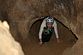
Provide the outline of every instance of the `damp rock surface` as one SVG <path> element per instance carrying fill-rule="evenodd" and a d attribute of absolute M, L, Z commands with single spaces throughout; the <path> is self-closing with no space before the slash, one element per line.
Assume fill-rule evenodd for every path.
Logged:
<path fill-rule="evenodd" d="M 82 38 L 83 34 L 82 35 L 83 31 L 83 21 L 82 23 L 83 17 L 83 6 L 82 8 L 83 4 L 83 0 L 3 0 L 5 1 L 1 0 L 0 1 L 0 19 L 3 20 L 7 20 L 10 26 L 10 29 L 11 33 L 15 39 L 21 43 L 25 43 L 26 41 L 24 40 L 28 39 L 27 43 L 29 40 L 29 31 L 32 25 L 35 21 L 39 20 L 41 16 L 52 16 L 54 17 L 62 23 L 69 29 L 77 36 L 78 40 L 74 46 L 68 51 L 67 52 L 73 51 L 71 53 L 71 55 L 80 55 L 78 54 L 82 55 L 83 51 L 82 53 L 83 49 L 82 50 L 83 46 L 83 42 L 82 44 L 83 40 L 83 36 Z M 64 52 L 66 53 L 65 50 Z"/>
<path fill-rule="evenodd" d="M 0 21 L 0 55 L 24 55 L 24 51 L 23 53 L 22 48 L 20 44 L 18 43 L 20 42 L 15 41 L 15 40 L 12 36 L 7 25 L 8 25 L 5 21 L 5 23 Z"/>

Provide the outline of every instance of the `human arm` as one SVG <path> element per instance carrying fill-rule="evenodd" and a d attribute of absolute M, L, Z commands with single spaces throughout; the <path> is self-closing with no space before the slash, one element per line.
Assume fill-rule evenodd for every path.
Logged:
<path fill-rule="evenodd" d="M 59 37 L 58 33 L 57 24 L 55 20 L 53 26 L 54 26 L 54 30 L 57 40 L 58 43 L 59 41 Z"/>
<path fill-rule="evenodd" d="M 39 39 L 41 43 L 42 41 L 42 36 L 43 28 L 46 27 L 46 23 L 45 19 L 44 19 L 40 27 L 39 34 Z"/>

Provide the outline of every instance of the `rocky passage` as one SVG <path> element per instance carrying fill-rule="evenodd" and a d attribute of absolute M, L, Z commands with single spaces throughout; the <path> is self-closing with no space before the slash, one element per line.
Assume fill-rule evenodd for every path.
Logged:
<path fill-rule="evenodd" d="M 67 31 L 63 29 L 61 32 L 61 28 L 59 28 L 60 38 L 61 39 L 61 44 L 63 45 L 64 44 L 64 46 L 67 46 L 68 43 L 68 46 L 72 46 L 72 48 L 69 48 L 68 52 L 67 50 L 65 50 L 66 48 L 61 51 L 62 52 L 64 50 L 64 52 L 63 55 L 82 55 L 83 54 L 83 0 L 0 0 L 0 20 L 7 20 L 10 26 L 10 31 L 11 31 L 12 36 L 15 38 L 15 40 L 17 40 L 18 42 L 20 42 L 26 55 L 27 55 L 28 52 L 29 51 L 29 54 L 32 54 L 32 51 L 33 53 L 37 53 L 36 51 L 34 51 L 35 50 L 35 47 L 41 48 L 40 49 L 37 49 L 37 51 L 41 50 L 40 53 L 41 51 L 44 51 L 44 49 L 43 48 L 45 48 L 45 51 L 48 51 L 43 53 L 45 53 L 49 52 L 50 50 L 49 50 L 50 48 L 49 46 L 52 45 L 52 46 L 58 46 L 59 47 L 58 45 L 60 45 L 61 46 L 61 48 L 65 48 L 60 45 L 60 44 L 57 43 L 57 44 L 55 44 L 56 43 L 56 40 L 52 41 L 49 42 L 48 44 L 45 44 L 45 46 L 41 47 L 38 45 L 38 35 L 35 35 L 35 34 L 38 34 L 38 31 L 36 33 L 35 30 L 33 28 L 31 29 L 32 24 L 37 20 L 39 20 L 41 16 L 52 16 L 55 17 L 56 19 L 59 20 L 60 22 L 63 23 L 66 27 L 68 27 L 68 29 L 72 31 L 73 34 L 75 34 L 77 36 L 78 40 L 73 46 L 72 44 L 69 44 L 69 42 L 73 43 L 71 39 L 71 35 L 70 34 L 68 34 L 69 31 L 68 32 L 63 32 L 63 31 Z M 29 33 L 29 30 L 34 30 L 34 32 L 31 31 L 31 33 Z M 67 44 L 64 44 L 65 42 L 67 42 Z M 48 49 L 44 47 L 46 47 L 48 46 Z M 31 52 L 29 48 L 31 48 Z M 33 46 L 36 46 L 33 48 Z M 38 28 L 37 26 L 36 28 Z M 66 39 L 66 41 L 64 39 Z M 42 48 L 43 50 L 41 50 Z M 33 34 L 30 34 L 33 33 Z M 34 26 L 36 26 L 34 25 Z M 52 52 L 54 52 L 52 51 Z M 38 25 L 38 24 L 37 24 Z M 35 27 L 34 27 L 35 28 Z M 69 37 L 70 36 L 70 37 Z M 54 39 L 54 38 L 53 38 Z M 70 40 L 71 40 L 71 41 Z M 51 44 L 50 44 L 51 43 Z M 52 44 L 53 44 L 53 45 Z M 54 49 L 54 48 L 53 48 Z M 59 50 L 60 51 L 60 50 Z M 65 53 L 65 54 L 64 53 Z M 69 54 L 68 54 L 69 53 Z"/>
<path fill-rule="evenodd" d="M 63 51 L 68 48 L 70 48 L 74 45 L 77 40 L 76 36 L 68 29 L 60 23 L 58 22 L 57 21 L 58 25 L 58 30 L 60 39 L 60 43 L 57 43 L 55 34 L 53 32 L 53 35 L 50 41 L 46 43 L 41 46 L 39 44 L 38 35 L 39 27 L 42 21 L 43 20 L 39 20 L 35 22 L 31 28 L 30 33 L 30 34 L 29 38 L 26 39 L 24 43 L 25 44 L 21 44 L 23 45 L 23 49 L 25 53 L 25 55 L 62 55 Z"/>

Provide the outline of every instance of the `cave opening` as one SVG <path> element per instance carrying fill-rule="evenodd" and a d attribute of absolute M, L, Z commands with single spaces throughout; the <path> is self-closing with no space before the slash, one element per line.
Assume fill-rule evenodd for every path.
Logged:
<path fill-rule="evenodd" d="M 62 39 L 63 41 L 70 41 L 68 40 L 69 38 L 70 40 L 72 39 L 72 41 L 76 42 L 78 39 L 76 36 L 70 29 L 64 25 L 62 22 L 58 21 L 57 19 L 55 19 L 57 21 L 58 31 L 61 40 Z M 37 41 L 38 40 L 38 33 L 39 33 L 39 29 L 40 29 L 41 23 L 42 23 L 43 19 L 36 20 L 32 25 L 30 29 L 30 35 L 35 36 L 35 37 L 31 37 L 34 38 L 35 41 Z M 55 35 L 55 34 L 52 34 Z M 61 36 L 62 36 L 62 37 Z M 65 39 L 66 38 L 66 39 Z M 72 38 L 73 38 L 73 39 Z"/>
<path fill-rule="evenodd" d="M 51 52 L 54 52 L 54 55 L 57 55 L 58 54 L 59 55 L 60 54 L 61 55 L 62 52 L 65 50 L 66 48 L 72 47 L 76 42 L 79 39 L 75 35 L 71 30 L 70 31 L 68 27 L 65 26 L 63 23 L 60 22 L 61 22 L 55 19 L 57 21 L 57 25 L 58 25 L 58 33 L 59 33 L 59 37 L 60 37 L 60 43 L 57 43 L 56 38 L 55 38 L 55 34 L 53 33 L 53 35 L 50 41 L 46 44 L 48 48 L 48 49 L 44 49 L 44 50 L 47 50 L 50 49 L 50 54 Z M 30 32 L 29 33 L 30 33 L 30 37 L 29 37 L 32 43 L 35 44 L 36 43 L 36 45 L 38 45 L 39 39 L 38 39 L 38 33 L 39 33 L 40 26 L 43 20 L 43 19 L 39 19 L 37 20 L 32 25 L 30 29 Z M 33 53 L 38 54 L 38 53 L 36 53 L 36 51 Z M 45 43 L 43 47 L 45 47 Z M 58 51 L 54 50 L 57 49 Z M 46 55 L 48 52 L 45 53 Z M 33 45 L 34 46 L 34 45 Z M 52 50 L 52 51 L 51 50 Z M 40 54 L 40 53 L 39 54 Z"/>

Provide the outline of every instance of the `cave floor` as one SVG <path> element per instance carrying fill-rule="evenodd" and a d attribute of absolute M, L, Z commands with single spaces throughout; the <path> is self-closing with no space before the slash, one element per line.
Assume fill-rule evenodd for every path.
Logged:
<path fill-rule="evenodd" d="M 49 42 L 42 44 L 44 45 L 39 45 L 39 42 L 37 41 L 31 41 L 34 39 L 30 40 L 27 41 L 26 39 L 26 41 L 23 45 L 23 48 L 25 55 L 62 55 L 62 52 L 67 48 L 72 47 L 73 43 L 72 41 L 68 42 L 69 41 L 64 41 L 60 39 L 60 41 L 61 42 L 57 43 L 56 39 L 52 38 L 51 39 Z"/>
<path fill-rule="evenodd" d="M 37 33 L 38 35 L 38 30 L 37 29 L 39 28 L 35 26 L 37 25 L 38 26 L 39 23 L 37 22 L 38 23 L 34 25 L 31 30 L 32 30 L 31 34 L 26 38 L 27 39 L 23 41 L 25 42 L 22 43 L 23 50 L 25 54 L 26 55 L 62 55 L 63 51 L 68 48 L 70 48 L 75 44 L 77 39 L 76 38 L 72 33 L 72 32 L 67 29 L 67 28 L 62 26 L 62 25 L 58 23 L 58 29 L 60 41 L 58 44 L 55 37 L 57 37 L 53 34 L 49 42 L 46 43 L 41 46 L 40 47 L 38 37 Z M 35 33 L 35 31 L 36 31 L 36 32 Z"/>

